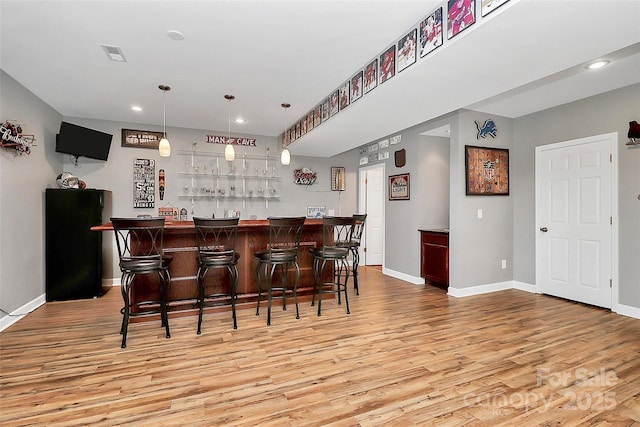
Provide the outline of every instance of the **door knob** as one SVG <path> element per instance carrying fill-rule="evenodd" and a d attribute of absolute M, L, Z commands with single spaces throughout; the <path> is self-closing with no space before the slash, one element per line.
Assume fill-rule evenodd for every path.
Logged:
<path fill-rule="evenodd" d="M 540 231 L 545 232 L 549 231 L 548 230 L 548 228 L 546 227 L 542 227 L 541 226 Z"/>

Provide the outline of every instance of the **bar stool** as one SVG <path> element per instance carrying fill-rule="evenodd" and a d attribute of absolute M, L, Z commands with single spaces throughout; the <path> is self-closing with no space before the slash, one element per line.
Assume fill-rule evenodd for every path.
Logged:
<path fill-rule="evenodd" d="M 344 293 L 346 309 L 346 313 L 350 314 L 347 292 L 347 287 L 350 269 L 347 263 L 347 258 L 350 252 L 349 248 L 344 242 L 351 242 L 351 235 L 355 221 L 354 217 L 325 217 L 323 220 L 323 242 L 321 247 L 311 249 L 310 251 L 314 258 L 313 264 L 314 280 L 314 287 L 312 299 L 312 307 L 315 303 L 316 294 L 318 294 L 318 316 L 321 316 L 321 310 L 322 294 L 325 288 L 330 288 L 330 291 L 337 293 L 338 299 L 338 304 L 341 304 L 341 294 Z M 322 282 L 322 273 L 325 267 L 330 262 L 334 272 L 332 282 Z M 344 274 L 344 282 L 341 281 Z"/>
<path fill-rule="evenodd" d="M 273 291 L 279 292 L 282 299 L 283 311 L 286 310 L 286 300 L 287 294 L 293 293 L 296 309 L 296 319 L 299 319 L 299 314 L 297 294 L 297 288 L 299 283 L 300 273 L 298 262 L 299 249 L 305 217 L 269 217 L 269 243 L 267 249 L 254 253 L 258 261 L 256 272 L 256 276 L 258 287 L 258 293 L 256 315 L 259 315 L 260 302 L 263 289 L 267 290 L 268 302 L 267 326 L 271 324 L 271 311 Z M 292 290 L 288 286 L 288 274 L 290 266 L 294 268 L 294 284 Z M 277 267 L 279 267 L 281 287 L 273 287 L 273 278 Z"/>
<path fill-rule="evenodd" d="M 359 249 L 367 215 L 368 214 L 353 214 L 354 222 L 351 234 L 351 238 L 348 244 L 349 249 L 352 256 L 352 270 L 355 292 L 356 290 L 356 295 L 359 295 L 358 278 L 359 254 Z"/>
<path fill-rule="evenodd" d="M 119 256 L 119 265 L 122 273 L 121 290 L 124 302 L 124 306 L 121 310 L 123 317 L 121 329 L 122 339 L 122 348 L 126 348 L 126 341 L 130 316 L 139 316 L 160 313 L 161 323 L 166 329 L 166 338 L 170 338 L 170 332 L 167 311 L 167 296 L 170 283 L 170 276 L 168 268 L 168 262 L 163 260 L 163 248 L 164 218 L 110 218 L 114 230 Z M 134 304 L 130 304 L 130 296 L 135 277 L 139 275 L 151 275 L 156 274 L 159 279 L 159 299 L 142 301 Z M 136 307 L 141 311 L 131 311 Z"/>
<path fill-rule="evenodd" d="M 235 249 L 236 240 L 239 218 L 224 219 L 202 218 L 193 218 L 196 234 L 196 241 L 198 248 L 198 268 L 197 275 L 199 312 L 197 330 L 197 334 L 200 335 L 204 305 L 217 303 L 229 299 L 231 304 L 233 323 L 233 328 L 237 330 L 236 306 L 235 308 L 238 277 L 237 263 L 240 255 Z M 205 278 L 211 269 L 218 272 L 213 277 L 217 284 L 228 283 L 228 291 L 223 291 L 219 285 L 214 292 L 206 293 Z M 218 270 L 226 270 L 226 274 Z"/>

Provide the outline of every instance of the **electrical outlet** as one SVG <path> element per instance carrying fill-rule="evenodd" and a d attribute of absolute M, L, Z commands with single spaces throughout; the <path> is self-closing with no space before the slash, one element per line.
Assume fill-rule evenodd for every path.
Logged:
<path fill-rule="evenodd" d="M 507 267 L 507 261 L 503 259 L 502 262 L 501 268 L 504 269 L 508 268 Z"/>

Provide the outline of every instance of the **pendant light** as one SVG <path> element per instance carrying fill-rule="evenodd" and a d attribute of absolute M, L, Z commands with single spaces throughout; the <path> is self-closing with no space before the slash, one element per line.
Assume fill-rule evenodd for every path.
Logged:
<path fill-rule="evenodd" d="M 225 153 L 225 160 L 230 161 L 235 160 L 235 149 L 231 143 L 230 132 L 230 102 L 236 97 L 232 95 L 226 95 L 223 97 L 229 101 L 228 116 L 228 137 L 226 142 Z"/>
<path fill-rule="evenodd" d="M 166 104 L 165 99 L 167 90 L 168 91 L 172 89 L 166 85 L 158 85 L 159 89 L 163 91 L 163 136 L 159 143 L 158 149 L 160 157 L 169 157 L 171 152 L 171 148 L 170 143 L 166 135 Z"/>
<path fill-rule="evenodd" d="M 284 115 L 285 115 L 284 125 L 283 140 L 283 150 L 281 154 L 281 164 L 284 165 L 289 165 L 290 163 L 290 153 L 285 144 L 286 143 L 286 139 L 285 137 L 287 125 L 286 124 L 286 109 L 292 106 L 288 103 L 282 103 L 281 105 L 285 111 Z"/>

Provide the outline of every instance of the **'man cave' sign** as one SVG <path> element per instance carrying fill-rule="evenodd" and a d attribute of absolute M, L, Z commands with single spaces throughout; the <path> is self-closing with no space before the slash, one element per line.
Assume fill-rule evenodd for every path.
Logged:
<path fill-rule="evenodd" d="M 225 136 L 213 135 L 206 135 L 206 142 L 216 144 L 227 144 L 243 146 L 252 147 L 256 147 L 256 139 L 250 138 L 229 137 Z"/>

